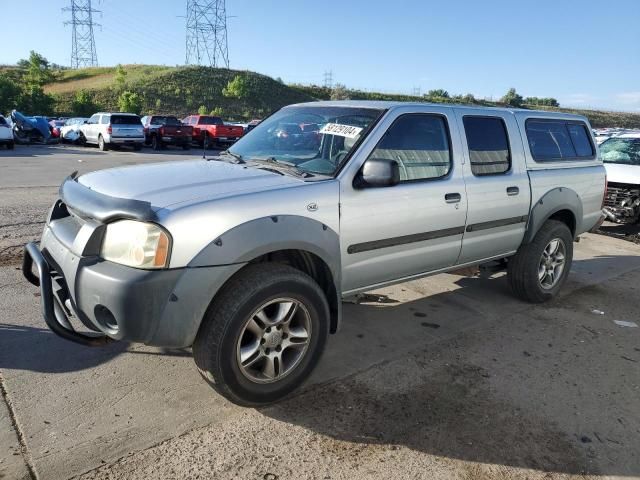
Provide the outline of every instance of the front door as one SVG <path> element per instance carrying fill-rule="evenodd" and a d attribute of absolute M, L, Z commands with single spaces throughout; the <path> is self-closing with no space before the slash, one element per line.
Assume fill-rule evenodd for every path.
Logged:
<path fill-rule="evenodd" d="M 453 109 L 445 107 L 417 107 L 399 109 L 383 119 L 376 133 L 352 160 L 349 169 L 341 175 L 341 246 L 343 293 L 351 293 L 395 280 L 448 267 L 456 263 L 460 252 L 465 223 L 467 203 L 461 166 L 460 145 L 458 139 L 452 142 L 449 125 L 454 125 Z M 353 187 L 353 178 L 366 158 L 379 158 L 395 160 L 399 165 L 401 182 L 392 187 L 358 189 Z"/>

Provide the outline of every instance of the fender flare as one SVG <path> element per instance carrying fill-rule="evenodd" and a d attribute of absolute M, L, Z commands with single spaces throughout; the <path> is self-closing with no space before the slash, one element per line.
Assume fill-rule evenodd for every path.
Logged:
<path fill-rule="evenodd" d="M 544 194 L 533 206 L 530 213 L 526 231 L 522 243 L 527 244 L 531 242 L 544 223 L 552 216 L 556 213 L 563 210 L 567 210 L 572 213 L 575 221 L 574 237 L 577 232 L 582 231 L 581 226 L 583 215 L 583 207 L 582 202 L 578 194 L 572 189 L 565 187 L 557 187 Z"/>
<path fill-rule="evenodd" d="M 328 298 L 329 304 L 335 306 L 332 310 L 331 327 L 332 334 L 337 331 L 341 318 L 341 267 L 340 242 L 338 233 L 326 225 L 316 220 L 301 216 L 291 215 L 276 215 L 252 220 L 232 228 L 215 239 L 200 251 L 187 266 L 197 268 L 224 265 L 243 265 L 264 255 L 283 250 L 298 250 L 313 254 L 325 263 L 329 270 L 335 298 Z"/>

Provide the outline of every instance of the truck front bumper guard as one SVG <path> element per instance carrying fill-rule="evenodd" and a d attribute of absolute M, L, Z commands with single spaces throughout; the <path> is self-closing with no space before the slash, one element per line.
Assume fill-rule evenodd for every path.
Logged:
<path fill-rule="evenodd" d="M 114 341 L 109 337 L 102 334 L 86 334 L 75 331 L 63 308 L 55 309 L 55 300 L 52 285 L 51 270 L 49 265 L 39 249 L 34 243 L 28 243 L 25 246 L 22 268 L 23 275 L 32 284 L 40 287 L 42 312 L 45 321 L 48 327 L 57 335 L 67 340 L 87 346 L 102 346 Z M 32 269 L 34 263 L 38 272 L 38 276 L 34 275 Z"/>

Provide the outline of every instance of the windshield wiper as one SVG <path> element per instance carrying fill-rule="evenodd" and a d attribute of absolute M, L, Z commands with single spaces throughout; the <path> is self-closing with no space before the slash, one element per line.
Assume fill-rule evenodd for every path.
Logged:
<path fill-rule="evenodd" d="M 269 157 L 264 159 L 255 158 L 250 160 L 251 163 L 258 164 L 258 168 L 269 170 L 282 171 L 279 173 L 289 173 L 302 178 L 308 178 L 314 176 L 314 175 L 307 171 L 301 169 L 293 163 L 275 159 L 274 157 Z"/>
<path fill-rule="evenodd" d="M 228 161 L 231 163 L 238 164 L 243 164 L 247 162 L 241 157 L 243 156 L 240 155 L 235 153 L 228 150 L 225 150 L 220 152 L 218 157 L 214 157 L 207 160 L 211 160 Z M 221 160 L 219 157 L 220 155 L 229 156 L 233 158 L 233 160 Z"/>

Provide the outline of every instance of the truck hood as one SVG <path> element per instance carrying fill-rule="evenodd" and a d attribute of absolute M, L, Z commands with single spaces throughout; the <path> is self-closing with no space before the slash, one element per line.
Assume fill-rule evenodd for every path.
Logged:
<path fill-rule="evenodd" d="M 302 180 L 267 171 L 245 166 L 216 161 L 196 160 L 198 161 L 180 161 L 107 169 L 85 174 L 78 178 L 79 183 L 97 192 L 114 197 L 139 200 L 150 202 L 155 211 L 180 203 L 193 203 L 204 200 L 210 200 L 289 186 L 301 185 Z"/>
<path fill-rule="evenodd" d="M 609 163 L 604 164 L 606 170 L 608 182 L 631 184 L 636 184 L 640 185 L 640 166 Z"/>

